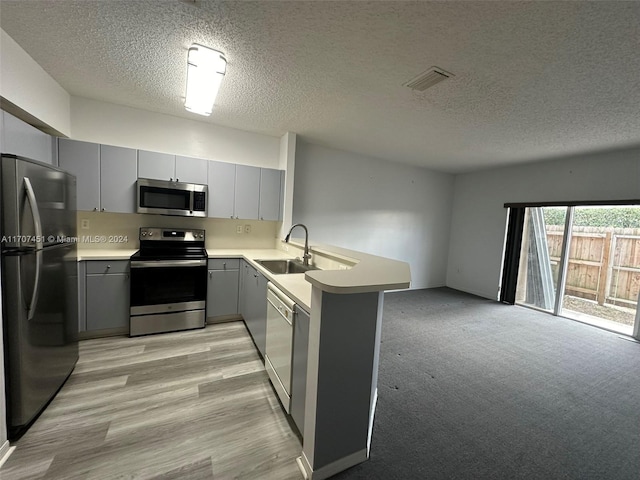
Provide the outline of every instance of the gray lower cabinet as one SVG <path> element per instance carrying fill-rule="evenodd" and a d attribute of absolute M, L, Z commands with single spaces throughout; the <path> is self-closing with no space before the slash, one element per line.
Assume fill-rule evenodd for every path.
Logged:
<path fill-rule="evenodd" d="M 251 265 L 245 263 L 243 283 L 242 315 L 246 325 L 260 354 L 264 357 L 265 353 L 266 343 L 267 291 L 267 279 Z"/>
<path fill-rule="evenodd" d="M 208 262 L 208 278 L 207 293 L 206 314 L 207 318 L 215 318 L 233 316 L 238 316 L 239 283 L 240 273 L 240 259 L 226 258 L 224 259 L 210 259 Z"/>
<path fill-rule="evenodd" d="M 102 330 L 118 329 L 118 332 L 122 333 L 129 328 L 129 298 L 130 292 L 129 261 L 120 260 L 116 261 L 86 261 L 85 289 L 86 301 L 86 328 L 87 332 Z"/>
<path fill-rule="evenodd" d="M 306 396 L 307 362 L 308 352 L 309 330 L 310 314 L 301 309 L 297 306 L 294 324 L 292 365 L 291 394 L 291 404 L 290 413 L 300 433 L 304 435 L 304 423 Z"/>

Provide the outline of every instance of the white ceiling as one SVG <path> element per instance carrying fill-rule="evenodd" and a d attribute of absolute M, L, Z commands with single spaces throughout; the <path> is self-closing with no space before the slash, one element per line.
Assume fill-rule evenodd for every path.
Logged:
<path fill-rule="evenodd" d="M 106 0 L 0 1 L 0 26 L 71 94 L 271 135 L 293 131 L 312 143 L 454 173 L 581 152 L 640 145 L 640 2 L 412 1 L 246 1 Z M 183 105 L 187 48 L 196 42 L 225 52 L 228 61 L 227 72 L 211 118 L 185 112 Z M 424 92 L 411 91 L 402 84 L 435 64 L 456 75 Z"/>

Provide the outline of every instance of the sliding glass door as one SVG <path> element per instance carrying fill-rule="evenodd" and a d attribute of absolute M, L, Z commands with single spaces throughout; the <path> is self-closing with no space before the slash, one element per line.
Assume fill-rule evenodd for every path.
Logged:
<path fill-rule="evenodd" d="M 516 303 L 532 306 L 550 312 L 554 312 L 559 281 L 560 271 L 560 260 L 564 237 L 564 229 L 566 220 L 567 208 L 541 207 L 526 208 L 523 230 L 516 293 Z"/>
<path fill-rule="evenodd" d="M 515 302 L 506 302 L 520 304 L 637 337 L 639 333 L 637 306 L 640 293 L 640 206 L 602 206 L 536 207 L 522 207 L 520 218 L 521 238 L 519 256 L 512 256 L 512 263 L 517 258 L 517 282 L 515 286 Z"/>
<path fill-rule="evenodd" d="M 571 247 L 568 253 L 568 266 L 562 301 L 561 315 L 630 335 L 633 333 L 640 288 L 640 228 L 634 227 L 640 219 L 640 207 L 616 207 L 576 206 L 574 210 L 574 216 L 571 228 Z"/>

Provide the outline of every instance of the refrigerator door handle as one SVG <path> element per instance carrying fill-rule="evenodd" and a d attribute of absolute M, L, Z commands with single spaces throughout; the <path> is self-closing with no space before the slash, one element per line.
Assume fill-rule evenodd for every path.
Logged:
<path fill-rule="evenodd" d="M 36 265 L 33 291 L 31 300 L 27 308 L 27 321 L 30 321 L 33 317 L 35 313 L 38 300 L 40 286 L 40 282 L 42 263 L 42 259 L 43 251 L 38 249 L 35 253 Z"/>
<path fill-rule="evenodd" d="M 30 180 L 28 177 L 24 177 L 24 185 L 34 222 L 34 230 L 36 239 L 36 266 L 33 291 L 31 300 L 28 306 L 27 315 L 27 321 L 31 320 L 34 316 L 38 298 L 40 285 L 40 281 L 42 261 L 42 250 L 43 246 L 42 229 L 41 221 L 36 197 Z"/>
<path fill-rule="evenodd" d="M 30 207 L 34 222 L 34 228 L 36 244 L 36 249 L 40 251 L 43 247 L 42 229 L 42 225 L 36 197 L 30 180 L 28 177 L 24 177 L 24 185 L 26 194 Z"/>

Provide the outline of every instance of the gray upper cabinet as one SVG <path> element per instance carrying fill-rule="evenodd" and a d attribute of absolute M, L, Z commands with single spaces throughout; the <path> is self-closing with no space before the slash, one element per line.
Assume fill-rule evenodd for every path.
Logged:
<path fill-rule="evenodd" d="M 143 178 L 156 179 L 160 180 L 175 181 L 175 155 L 153 152 L 142 150 L 138 150 L 138 177 Z"/>
<path fill-rule="evenodd" d="M 207 160 L 189 157 L 139 150 L 138 153 L 138 177 L 145 178 L 172 181 L 177 181 L 189 183 L 204 184 L 207 182 Z"/>
<path fill-rule="evenodd" d="M 125 213 L 133 213 L 135 209 L 135 184 L 137 176 L 136 165 L 136 150 L 65 139 L 58 139 L 58 159 L 60 167 L 77 177 L 77 209 L 87 211 L 103 211 Z"/>
<path fill-rule="evenodd" d="M 259 219 L 264 220 L 280 220 L 281 171 L 273 169 L 261 168 L 260 173 L 259 202 Z"/>
<path fill-rule="evenodd" d="M 100 187 L 101 211 L 124 213 L 132 213 L 136 211 L 135 207 L 137 168 L 137 152 L 133 149 L 104 145 L 100 145 Z"/>
<path fill-rule="evenodd" d="M 236 174 L 234 202 L 235 208 L 235 217 L 242 219 L 259 219 L 259 202 L 260 180 L 260 168 L 256 167 L 241 165 L 236 165 Z"/>
<path fill-rule="evenodd" d="M 203 159 L 180 156 L 175 156 L 175 177 L 176 181 L 199 184 L 207 184 L 208 168 L 208 161 Z"/>
<path fill-rule="evenodd" d="M 6 112 L 0 111 L 2 130 L 0 137 L 0 150 L 4 153 L 12 154 L 51 164 L 56 165 L 55 159 L 52 153 L 52 147 L 55 143 L 55 138 L 47 134 Z"/>
<path fill-rule="evenodd" d="M 209 188 L 208 195 L 208 216 L 218 218 L 235 218 L 235 213 L 234 205 L 235 189 L 236 164 L 213 161 L 210 161 L 208 167 L 208 184 Z"/>
<path fill-rule="evenodd" d="M 68 171 L 77 177 L 78 210 L 126 213 L 135 213 L 136 183 L 137 177 L 208 185 L 208 217 L 254 220 L 258 219 L 276 221 L 281 219 L 282 211 L 283 171 L 167 154 L 63 139 L 58 139 L 58 159 L 60 167 Z"/>
<path fill-rule="evenodd" d="M 283 171 L 278 170 L 210 161 L 208 173 L 209 197 L 208 209 L 210 217 L 223 218 L 271 220 L 275 221 L 281 219 L 282 188 Z"/>
<path fill-rule="evenodd" d="M 77 209 L 88 211 L 100 209 L 100 145 L 92 143 L 71 140 L 62 138 L 58 140 L 58 155 L 59 167 L 76 176 L 77 180 Z"/>

